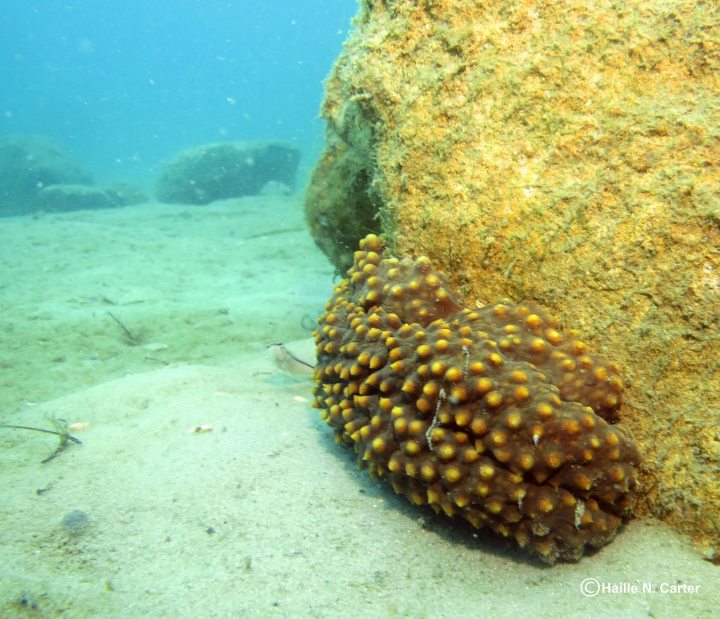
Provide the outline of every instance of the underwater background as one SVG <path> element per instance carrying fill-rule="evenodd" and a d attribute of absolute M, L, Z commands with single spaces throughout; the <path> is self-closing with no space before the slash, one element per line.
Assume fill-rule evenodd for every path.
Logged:
<path fill-rule="evenodd" d="M 302 164 L 307 169 L 321 148 L 323 127 L 318 117 L 323 81 L 342 46 L 357 5 L 354 0 L 282 2 L 183 0 L 159 2 L 94 0 L 63 1 L 7 2 L 0 25 L 0 134 L 40 134 L 51 136 L 99 179 L 149 183 L 154 177 L 158 161 L 192 145 L 229 140 L 278 139 L 294 143 L 303 152 Z"/>
<path fill-rule="evenodd" d="M 651 518 L 633 519 L 610 545 L 575 562 L 547 566 L 503 538 L 412 503 L 357 467 L 353 452 L 339 444 L 312 404 L 314 387 L 306 371 L 317 355 L 311 335 L 340 275 L 309 231 L 305 211 L 307 178 L 325 147 L 325 122 L 319 119 L 324 83 L 343 48 L 353 52 L 351 20 L 361 6 L 392 17 L 395 2 L 336 0 L 122 2 L 51 0 L 6 3 L 0 25 L 0 476 L 0 618 L 308 617 L 713 617 L 718 606 L 717 571 L 673 527 Z M 272 171 L 284 170 L 259 190 L 210 197 L 214 171 L 268 154 Z M 315 181 L 316 194 L 345 207 L 368 198 L 372 174 L 354 176 L 341 166 L 335 182 Z M 419 86 L 443 89 L 441 70 L 435 57 L 423 69 Z M 209 193 L 195 196 L 182 182 L 203 177 Z M 203 146 L 245 141 L 262 145 L 223 151 Z M 42 141 L 17 139 L 44 135 L 58 144 L 60 155 Z M 34 171 L 63 173 L 61 180 L 34 179 Z M 339 115 L 369 137 L 357 115 Z M 433 8 L 443 3 L 405 1 L 406 6 Z M 458 274 L 469 277 L 471 263 L 458 261 Z M 433 180 L 426 170 L 410 190 Z M 37 183 L 15 189 L 15 176 Z M 427 140 L 422 149 L 431 152 L 443 142 Z M 460 214 L 455 198 L 442 203 Z M 324 239 L 338 245 L 337 230 Z M 370 72 L 384 67 L 365 62 Z"/>

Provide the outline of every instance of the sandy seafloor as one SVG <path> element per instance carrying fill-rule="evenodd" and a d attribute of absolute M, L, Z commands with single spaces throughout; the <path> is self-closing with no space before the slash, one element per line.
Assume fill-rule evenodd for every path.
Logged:
<path fill-rule="evenodd" d="M 716 617 L 720 603 L 719 568 L 701 559 L 686 541 L 658 522 L 635 520 L 605 549 L 576 563 L 546 567 L 489 534 L 477 533 L 409 503 L 356 468 L 349 450 L 339 447 L 310 405 L 311 385 L 276 368 L 264 346 L 282 340 L 300 355 L 313 358 L 307 318 L 317 315 L 331 291 L 333 272 L 305 232 L 298 198 L 258 197 L 198 207 L 149 204 L 123 209 L 0 219 L 0 419 L 5 423 L 48 426 L 48 416 L 91 425 L 75 434 L 83 440 L 44 465 L 40 463 L 58 443 L 53 436 L 0 427 L 0 617 L 557 617 Z M 88 527 L 74 535 L 63 526 L 63 516 L 76 508 L 88 514 Z M 615 588 L 586 598 L 580 588 L 586 578 Z M 700 586 L 697 593 L 662 591 L 672 585 Z M 207 433 L 188 432 L 202 423 L 213 426 Z M 126 326 L 133 339 L 126 337 L 110 312 Z"/>

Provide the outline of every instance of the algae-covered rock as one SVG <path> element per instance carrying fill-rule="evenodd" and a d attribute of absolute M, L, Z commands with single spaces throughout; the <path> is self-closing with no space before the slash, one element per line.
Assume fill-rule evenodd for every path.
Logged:
<path fill-rule="evenodd" d="M 113 206 L 127 206 L 144 203 L 148 201 L 148 197 L 144 190 L 140 187 L 131 183 L 123 182 L 117 182 L 102 186 L 103 189 L 112 202 Z"/>
<path fill-rule="evenodd" d="M 38 192 L 49 185 L 66 183 L 87 185 L 93 181 L 91 175 L 78 166 L 75 162 L 48 138 L 41 136 L 21 135 L 0 136 L 0 215 L 12 215 L 36 211 L 36 199 Z"/>
<path fill-rule="evenodd" d="M 102 188 L 94 186 L 67 184 L 57 184 L 42 188 L 35 197 L 34 204 L 37 210 L 49 212 L 59 212 L 105 208 L 109 208 L 115 206 L 111 198 Z"/>
<path fill-rule="evenodd" d="M 170 203 L 205 204 L 217 200 L 257 194 L 268 182 L 275 181 L 293 188 L 300 154 L 297 148 L 289 144 L 270 142 L 255 143 L 234 142 L 204 145 L 182 151 L 166 165 L 157 183 L 156 194 L 159 201 Z"/>
<path fill-rule="evenodd" d="M 109 185 L 73 185 L 67 184 L 49 185 L 39 190 L 32 201 L 33 210 L 53 212 L 88 210 L 103 208 L 111 208 L 147 202 L 147 197 L 140 188 L 128 183 L 113 183 Z"/>
<path fill-rule="evenodd" d="M 63 184 L 49 185 L 39 190 L 34 198 L 33 203 L 34 210 L 49 212 L 62 212 L 78 210 L 86 210 L 110 208 L 142 203 L 148 200 L 140 189 L 131 184 L 117 183 L 106 186 Z"/>
<path fill-rule="evenodd" d="M 324 154 L 314 169 L 306 194 L 305 205 L 307 220 L 317 244 L 327 255 L 339 271 L 343 272 L 352 265 L 354 251 L 359 238 L 368 233 L 379 232 L 381 228 L 378 216 L 381 200 L 372 187 L 373 168 L 372 159 L 372 133 L 358 105 L 349 101 L 335 122 L 328 125 L 327 142 Z"/>
<path fill-rule="evenodd" d="M 709 559 L 720 555 L 720 362 L 720 5 L 686 0 L 628 0 L 624 2 L 453 1 L 364 0 L 353 32 L 328 81 L 323 113 L 328 123 L 328 146 L 313 176 L 306 204 L 309 224 L 317 241 L 339 268 L 350 263 L 355 242 L 366 234 L 369 219 L 398 256 L 427 254 L 469 301 L 485 305 L 504 297 L 541 303 L 578 331 L 595 348 L 620 362 L 628 391 L 620 416 L 639 444 L 645 464 L 641 479 L 640 513 L 655 514 L 690 535 Z"/>

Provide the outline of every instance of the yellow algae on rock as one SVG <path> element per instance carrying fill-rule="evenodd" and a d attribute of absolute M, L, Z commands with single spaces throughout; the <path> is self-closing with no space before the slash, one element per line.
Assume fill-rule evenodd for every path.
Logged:
<path fill-rule="evenodd" d="M 356 242 L 370 231 L 379 232 L 396 255 L 425 255 L 448 275 L 450 285 L 471 303 L 488 304 L 503 298 L 532 299 L 584 334 L 589 345 L 618 361 L 627 382 L 621 420 L 631 430 L 645 456 L 638 511 L 658 516 L 691 536 L 708 559 L 720 557 L 720 411 L 720 178 L 720 5 L 678 0 L 571 2 L 364 0 L 352 34 L 328 81 L 323 113 L 328 123 L 328 146 L 312 178 L 306 203 L 307 218 L 316 240 L 340 270 L 350 266 Z"/>

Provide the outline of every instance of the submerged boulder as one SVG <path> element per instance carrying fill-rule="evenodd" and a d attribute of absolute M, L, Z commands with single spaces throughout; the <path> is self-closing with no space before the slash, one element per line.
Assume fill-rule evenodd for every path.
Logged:
<path fill-rule="evenodd" d="M 41 190 L 49 185 L 62 184 L 66 183 L 84 185 L 92 183 L 92 177 L 47 137 L 42 136 L 20 135 L 0 136 L 0 216 L 26 213 L 36 210 L 36 197 Z"/>
<path fill-rule="evenodd" d="M 38 191 L 34 201 L 36 211 L 56 212 L 105 208 L 109 208 L 115 206 L 111 198 L 102 188 L 93 186 L 70 184 L 57 184 L 44 187 Z"/>
<path fill-rule="evenodd" d="M 116 182 L 101 186 L 106 194 L 107 194 L 111 201 L 113 206 L 128 206 L 148 202 L 148 196 L 142 188 L 131 183 L 123 182 Z"/>
<path fill-rule="evenodd" d="M 328 124 L 328 144 L 310 183 L 306 204 L 307 218 L 316 241 L 340 270 L 351 265 L 356 244 L 370 229 L 381 234 L 397 256 L 429 256 L 473 307 L 506 298 L 538 302 L 587 336 L 588 345 L 618 360 L 626 379 L 626 399 L 619 415 L 644 454 L 639 512 L 656 516 L 691 536 L 707 558 L 720 561 L 720 448 L 718 402 L 720 398 L 720 96 L 720 6 L 686 0 L 626 0 L 620 10 L 610 4 L 571 0 L 565 3 L 384 0 L 361 0 L 356 26 L 328 80 L 323 112 Z"/>
<path fill-rule="evenodd" d="M 133 185 L 124 183 L 117 183 L 105 186 L 66 184 L 49 185 L 40 189 L 34 198 L 33 205 L 35 211 L 58 212 L 112 208 L 142 203 L 147 201 L 147 196 L 138 188 Z"/>
<path fill-rule="evenodd" d="M 300 151 L 293 145 L 275 142 L 231 142 L 205 145 L 184 150 L 167 163 L 157 183 L 156 198 L 162 202 L 171 203 L 204 204 L 217 200 L 258 194 L 266 184 L 273 181 L 293 189 Z"/>

